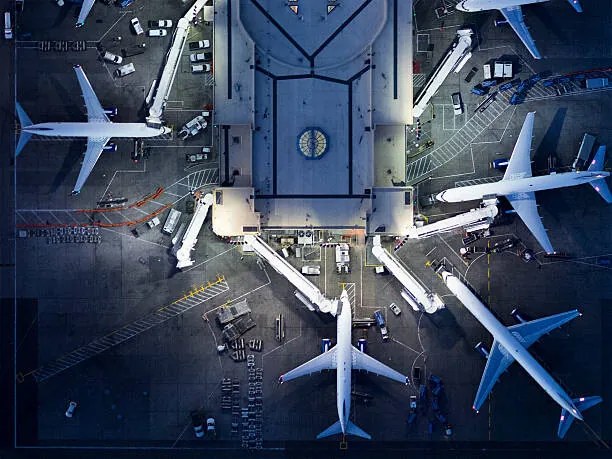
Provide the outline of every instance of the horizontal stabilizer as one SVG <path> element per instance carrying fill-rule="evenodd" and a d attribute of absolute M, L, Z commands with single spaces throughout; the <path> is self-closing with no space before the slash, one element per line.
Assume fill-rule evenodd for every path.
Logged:
<path fill-rule="evenodd" d="M 604 166 L 606 153 L 606 145 L 601 145 L 597 150 L 593 159 L 587 170 L 593 172 L 599 172 L 604 170 Z M 612 193 L 611 193 L 607 183 L 605 177 L 600 178 L 602 179 L 595 180 L 589 183 L 600 195 L 607 203 L 612 203 Z"/>
<path fill-rule="evenodd" d="M 32 136 L 32 134 L 24 131 L 23 132 L 23 128 L 30 126 L 33 124 L 31 120 L 25 111 L 20 104 L 16 101 L 16 110 L 22 130 L 20 134 L 19 140 L 15 152 L 15 156 L 19 155 L 25 146 Z"/>
<path fill-rule="evenodd" d="M 574 404 L 579 413 L 583 412 L 596 405 L 602 402 L 602 398 L 599 396 L 592 396 L 588 397 L 582 397 L 573 399 Z M 558 428 L 558 437 L 563 439 L 572 424 L 575 418 L 566 410 L 562 408 L 560 420 Z"/>
<path fill-rule="evenodd" d="M 371 439 L 371 436 L 350 421 L 348 421 L 347 429 L 346 433 L 352 435 L 367 439 Z"/>
<path fill-rule="evenodd" d="M 590 171 L 603 171 L 606 153 L 606 145 L 600 145 L 597 150 L 592 161 L 587 170 Z"/>
<path fill-rule="evenodd" d="M 508 327 L 508 329 L 517 340 L 526 348 L 527 348 L 535 342 L 542 336 L 572 320 L 580 315 L 579 310 L 572 310 L 570 311 L 534 320 Z"/>
<path fill-rule="evenodd" d="M 317 435 L 317 439 L 319 439 L 342 433 L 342 428 L 339 420 L 333 424 L 329 427 Z"/>

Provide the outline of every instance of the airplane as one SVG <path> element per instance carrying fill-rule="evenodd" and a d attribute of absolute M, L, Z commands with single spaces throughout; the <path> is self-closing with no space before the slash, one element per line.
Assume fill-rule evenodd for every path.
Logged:
<path fill-rule="evenodd" d="M 441 264 L 436 270 L 450 290 L 483 326 L 493 335 L 494 341 L 487 355 L 487 361 L 473 405 L 473 408 L 477 413 L 501 375 L 515 359 L 562 409 L 557 433 L 560 438 L 564 437 L 575 419 L 584 420 L 581 412 L 601 402 L 602 398 L 598 396 L 571 398 L 566 392 L 526 349 L 542 336 L 581 315 L 577 309 L 530 321 L 525 321 L 509 327 L 504 327 L 470 289 Z"/>
<path fill-rule="evenodd" d="M 357 349 L 351 343 L 352 313 L 347 291 L 343 290 L 338 305 L 339 312 L 337 316 L 337 343 L 334 347 L 279 377 L 279 383 L 283 383 L 302 376 L 328 369 L 335 369 L 337 373 L 337 386 L 336 391 L 337 409 L 339 420 L 326 429 L 317 436 L 318 439 L 337 434 L 347 435 L 353 435 L 367 439 L 372 437 L 349 420 L 351 405 L 351 382 L 352 370 L 363 370 L 374 373 L 405 384 L 410 384 L 408 377 L 403 375 Z"/>
<path fill-rule="evenodd" d="M 77 29 L 83 26 L 87 17 L 91 10 L 95 1 L 96 0 L 83 0 L 83 1 L 79 14 L 76 25 Z"/>
<path fill-rule="evenodd" d="M 502 14 L 534 58 L 541 59 L 541 56 L 529 31 L 523 19 L 521 5 L 545 2 L 550 0 L 465 0 L 459 2 L 455 8 L 460 11 L 469 12 L 475 12 L 494 9 L 498 9 Z M 583 12 L 582 7 L 579 0 L 568 0 L 571 6 L 578 12 Z"/>
<path fill-rule="evenodd" d="M 605 180 L 611 173 L 603 171 L 606 149 L 604 145 L 599 147 L 592 162 L 586 171 L 577 171 L 561 173 L 553 173 L 544 176 L 532 177 L 530 157 L 530 152 L 535 112 L 529 112 L 526 117 L 505 173 L 502 180 L 496 182 L 448 189 L 436 195 L 437 200 L 443 202 L 461 202 L 487 198 L 493 196 L 505 196 L 520 217 L 545 251 L 550 254 L 555 252 L 539 216 L 534 192 L 538 191 L 580 185 L 588 182 L 608 204 L 612 202 L 612 194 Z"/>
<path fill-rule="evenodd" d="M 155 128 L 149 127 L 144 123 L 114 123 L 110 121 L 108 115 L 110 111 L 103 108 L 95 94 L 83 70 L 78 64 L 74 67 L 84 100 L 88 118 L 88 122 L 55 122 L 34 124 L 19 103 L 16 103 L 16 109 L 21 125 L 21 132 L 15 155 L 18 156 L 32 135 L 60 137 L 87 137 L 87 147 L 84 160 L 72 194 L 78 194 L 94 167 L 102 152 L 109 147 L 105 146 L 111 138 L 135 138 L 154 137 L 170 133 L 171 129 L 167 127 Z"/>

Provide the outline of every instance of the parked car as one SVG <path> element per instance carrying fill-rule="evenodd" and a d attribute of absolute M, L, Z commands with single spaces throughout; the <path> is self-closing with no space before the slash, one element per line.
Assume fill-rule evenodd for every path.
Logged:
<path fill-rule="evenodd" d="M 68 418 L 72 418 L 75 410 L 78 404 L 76 403 L 78 402 L 70 401 L 67 409 L 65 413 L 65 416 Z"/>
<path fill-rule="evenodd" d="M 197 163 L 203 161 L 207 159 L 203 154 L 199 153 L 189 153 L 187 154 L 186 155 L 186 161 L 189 163 Z"/>
<path fill-rule="evenodd" d="M 212 57 L 212 53 L 208 52 L 206 53 L 198 53 L 190 54 L 190 62 L 194 63 L 201 62 L 210 61 Z M 207 55 L 211 55 L 209 59 L 207 59 Z"/>
<path fill-rule="evenodd" d="M 173 24 L 171 20 L 152 20 L 148 21 L 149 28 L 170 28 L 174 25 Z"/>
<path fill-rule="evenodd" d="M 138 35 L 144 34 L 144 31 L 138 19 L 136 17 L 132 19 L 131 20 L 130 22 L 133 28 L 134 32 Z"/>
<path fill-rule="evenodd" d="M 463 104 L 461 94 L 458 92 L 451 94 L 451 97 L 454 113 L 455 116 L 460 115 L 463 113 Z"/>
<path fill-rule="evenodd" d="M 193 51 L 201 49 L 209 48 L 210 46 L 210 41 L 208 40 L 199 40 L 201 41 L 190 42 L 188 45 L 190 51 Z"/>
<path fill-rule="evenodd" d="M 307 275 L 320 275 L 320 266 L 316 265 L 304 265 L 306 266 L 302 266 L 301 270 L 302 274 Z"/>
<path fill-rule="evenodd" d="M 150 29 L 147 34 L 150 37 L 162 37 L 167 35 L 167 30 L 163 29 Z"/>
<path fill-rule="evenodd" d="M 202 415 L 199 411 L 192 411 L 190 414 L 191 416 L 194 433 L 197 438 L 204 438 L 204 419 Z"/>
<path fill-rule="evenodd" d="M 117 77 L 123 77 L 130 74 L 135 72 L 135 68 L 133 63 L 129 63 L 120 67 L 115 70 L 114 75 Z"/>
<path fill-rule="evenodd" d="M 146 223 L 149 228 L 152 229 L 157 226 L 160 225 L 161 222 L 158 217 L 155 217 Z"/>
<path fill-rule="evenodd" d="M 475 75 L 477 73 L 478 69 L 477 67 L 472 67 L 472 68 L 466 76 L 464 81 L 469 83 Z"/>
<path fill-rule="evenodd" d="M 191 69 L 192 73 L 201 73 L 210 72 L 211 70 L 211 66 L 212 65 L 204 63 L 206 64 L 193 64 L 191 65 Z"/>
<path fill-rule="evenodd" d="M 102 54 L 102 58 L 106 61 L 116 64 L 121 64 L 123 61 L 123 57 L 120 56 L 106 51 Z"/>
<path fill-rule="evenodd" d="M 207 431 L 206 433 L 208 437 L 212 439 L 216 438 L 216 426 L 215 419 L 213 418 L 208 418 L 206 422 L 207 427 Z"/>
<path fill-rule="evenodd" d="M 395 303 L 391 303 L 389 306 L 389 307 L 394 314 L 394 315 L 398 316 L 401 314 L 401 310 L 399 306 L 398 307 Z"/>

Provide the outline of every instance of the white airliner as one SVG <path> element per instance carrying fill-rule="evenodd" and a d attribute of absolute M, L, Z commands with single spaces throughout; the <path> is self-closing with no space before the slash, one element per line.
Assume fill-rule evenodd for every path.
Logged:
<path fill-rule="evenodd" d="M 527 115 L 515 146 L 503 179 L 497 182 L 453 188 L 445 190 L 437 195 L 436 199 L 443 202 L 459 202 L 475 200 L 497 196 L 505 196 L 520 217 L 545 251 L 550 254 L 554 250 L 539 216 L 534 192 L 544 190 L 581 185 L 588 182 L 602 197 L 608 203 L 612 203 L 612 195 L 605 179 L 611 174 L 603 170 L 606 151 L 605 146 L 600 146 L 587 170 L 561 173 L 554 173 L 544 176 L 532 177 L 530 155 L 531 143 L 535 112 L 531 112 Z"/>
<path fill-rule="evenodd" d="M 171 129 L 167 127 L 153 128 L 148 126 L 144 123 L 112 123 L 107 116 L 108 111 L 102 107 L 81 67 L 77 64 L 74 68 L 83 96 L 88 118 L 88 122 L 56 122 L 33 124 L 31 120 L 18 102 L 15 106 L 21 125 L 21 132 L 15 155 L 20 153 L 32 135 L 59 137 L 87 137 L 87 147 L 84 160 L 72 194 L 78 194 L 90 174 L 110 138 L 138 138 L 153 137 L 169 133 Z"/>
<path fill-rule="evenodd" d="M 338 307 L 339 311 L 337 317 L 337 344 L 331 349 L 279 377 L 279 382 L 282 383 L 303 376 L 329 369 L 335 369 L 337 373 L 337 409 L 339 420 L 317 436 L 318 439 L 337 434 L 353 435 L 368 439 L 372 437 L 349 420 L 351 405 L 351 383 L 352 369 L 371 372 L 405 384 L 409 384 L 409 378 L 403 375 L 357 349 L 351 343 L 352 314 L 347 292 L 343 290 Z"/>
<path fill-rule="evenodd" d="M 552 399 L 562 407 L 560 421 L 557 434 L 562 439 L 575 419 L 584 420 L 581 412 L 601 402 L 602 398 L 598 396 L 571 398 L 566 392 L 526 349 L 544 335 L 581 315 L 577 310 L 570 311 L 530 321 L 526 321 L 516 325 L 508 327 L 503 326 L 468 287 L 443 267 L 436 270 L 442 277 L 449 289 L 486 329 L 492 334 L 494 339 L 473 405 L 473 409 L 478 411 L 484 402 L 502 373 L 516 360 L 526 371 L 546 392 Z"/>
<path fill-rule="evenodd" d="M 83 26 L 87 17 L 91 10 L 95 1 L 96 0 L 83 0 L 83 1 L 79 14 L 76 25 L 77 29 L 78 28 Z"/>
<path fill-rule="evenodd" d="M 462 0 L 456 6 L 457 10 L 468 12 L 476 12 L 485 10 L 498 9 L 502 14 L 535 59 L 540 59 L 541 56 L 529 31 L 523 19 L 521 5 L 545 2 L 550 0 Z M 577 12 L 582 12 L 582 8 L 579 0 L 567 0 Z"/>

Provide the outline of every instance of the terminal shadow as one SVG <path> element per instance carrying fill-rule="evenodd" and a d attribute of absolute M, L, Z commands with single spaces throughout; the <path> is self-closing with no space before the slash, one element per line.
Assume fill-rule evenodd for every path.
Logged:
<path fill-rule="evenodd" d="M 70 147 L 68 147 L 68 152 L 64 159 L 59 172 L 56 175 L 48 190 L 48 194 L 51 194 L 57 191 L 59 187 L 63 184 L 66 178 L 75 166 L 80 167 L 79 161 L 86 150 L 86 141 L 76 141 L 70 143 Z M 65 145 L 64 141 L 61 145 Z"/>
<path fill-rule="evenodd" d="M 536 150 L 532 160 L 535 162 L 536 169 L 547 168 L 547 159 L 549 155 L 556 156 L 556 151 L 558 144 L 559 138 L 561 134 L 564 122 L 567 112 L 567 108 L 564 107 L 558 108 L 548 128 Z"/>

